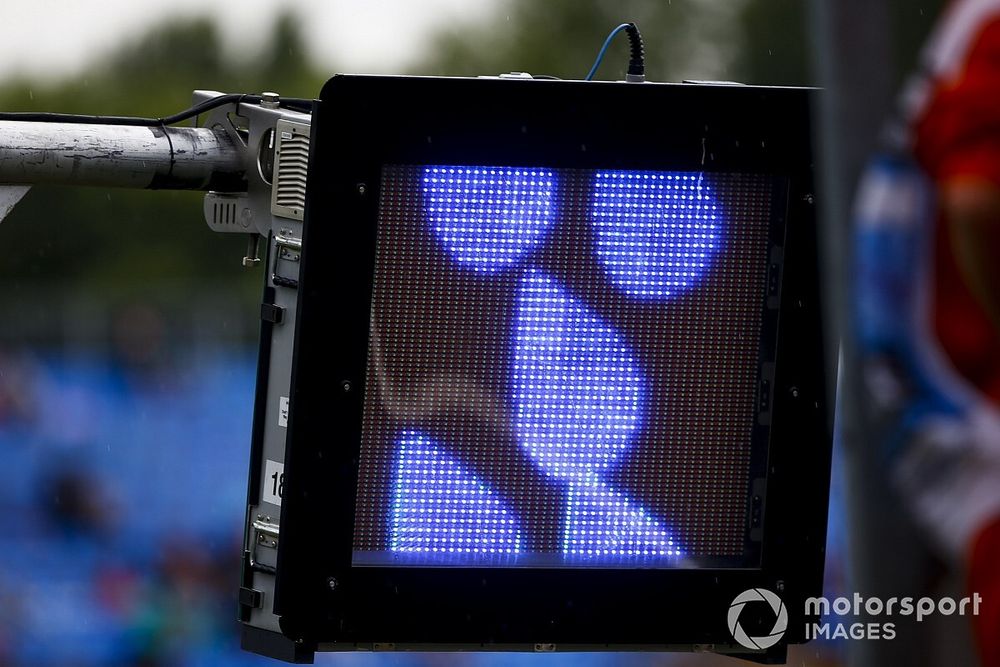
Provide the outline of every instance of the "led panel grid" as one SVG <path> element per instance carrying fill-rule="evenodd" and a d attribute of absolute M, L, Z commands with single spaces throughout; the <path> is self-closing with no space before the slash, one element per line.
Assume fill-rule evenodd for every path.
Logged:
<path fill-rule="evenodd" d="M 597 254 L 608 274 L 621 289 L 636 297 L 666 300 L 699 283 L 710 268 L 720 240 L 720 218 L 717 204 L 702 174 L 606 171 L 598 171 L 594 185 L 593 225 L 597 236 Z"/>
<path fill-rule="evenodd" d="M 518 567 L 652 567 L 747 566 L 751 445 L 775 179 L 762 175 L 433 165 L 385 167 L 382 181 L 354 543 L 355 565 Z"/>
<path fill-rule="evenodd" d="M 555 217 L 552 205 L 554 186 L 552 171 L 543 169 L 488 167 L 425 167 L 422 182 L 428 224 L 454 260 L 475 271 L 494 273 L 509 267 L 518 261 L 522 255 L 540 242 Z"/>
<path fill-rule="evenodd" d="M 462 470 L 461 466 L 447 456 L 428 438 L 418 433 L 409 431 L 403 433 L 398 442 L 393 504 L 390 550 L 397 553 L 513 555 L 520 552 L 520 535 L 516 521 L 487 488 Z"/>

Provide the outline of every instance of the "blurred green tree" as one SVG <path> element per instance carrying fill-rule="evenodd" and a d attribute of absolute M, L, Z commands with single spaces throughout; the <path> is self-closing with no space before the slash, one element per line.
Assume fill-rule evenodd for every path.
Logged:
<path fill-rule="evenodd" d="M 816 85 L 811 69 L 810 41 L 807 36 L 808 27 L 807 18 L 808 3 L 803 0 L 754 0 L 744 3 L 737 17 L 742 32 L 740 56 L 734 67 L 735 78 L 744 82 L 761 85 Z"/>
<path fill-rule="evenodd" d="M 742 34 L 740 54 L 734 66 L 737 80 L 764 85 L 819 85 L 811 68 L 813 58 L 808 3 L 802 0 L 745 0 L 736 17 Z M 885 38 L 891 41 L 893 62 L 889 64 L 895 80 L 899 83 L 913 69 L 916 55 L 945 3 L 945 0 L 932 0 L 915 4 L 910 0 L 887 0 L 895 31 Z"/>
<path fill-rule="evenodd" d="M 57 295 L 61 303 L 96 298 L 108 302 L 138 299 L 180 304 L 201 292 L 226 293 L 241 301 L 250 320 L 254 315 L 253 301 L 259 298 L 260 271 L 247 272 L 238 265 L 246 244 L 245 237 L 210 233 L 203 219 L 200 193 L 109 190 L 37 186 L 0 226 L 0 243 L 7 251 L 0 265 L 0 278 L 7 287 L 5 295 L 15 303 L 33 303 L 41 293 Z M 19 78 L 0 86 L 0 110 L 36 110 L 159 117 L 190 106 L 192 91 L 199 88 L 241 93 L 275 89 L 285 95 L 314 97 L 325 79 L 308 59 L 296 18 L 286 13 L 275 22 L 270 40 L 259 53 L 240 58 L 224 54 L 216 24 L 204 19 L 173 20 L 94 61 L 73 77 L 47 84 Z"/>
<path fill-rule="evenodd" d="M 732 49 L 735 28 L 731 3 L 700 0 L 624 0 L 615 4 L 595 0 L 549 0 L 542 2 L 527 0 L 508 0 L 500 3 L 490 20 L 479 24 L 454 24 L 446 26 L 436 37 L 429 56 L 412 71 L 425 74 L 478 75 L 514 71 L 526 71 L 569 78 L 581 78 L 585 75 L 606 35 L 617 24 L 632 20 L 639 25 L 646 43 L 647 75 L 651 80 L 676 80 L 680 78 L 717 78 L 726 76 L 734 53 Z M 626 39 L 614 42 L 596 79 L 624 79 L 628 53 Z"/>
<path fill-rule="evenodd" d="M 520 70 L 579 79 L 585 74 L 606 34 L 621 21 L 636 21 L 646 41 L 648 79 L 656 81 L 679 81 L 685 79 L 730 79 L 758 85 L 816 85 L 811 65 L 813 57 L 807 1 L 799 0 L 625 0 L 612 4 L 593 0 L 502 0 L 490 20 L 475 24 L 450 24 L 440 31 L 428 56 L 412 70 L 424 74 L 478 75 Z M 916 5 L 908 0 L 889 0 L 897 31 L 885 37 L 892 40 L 896 61 L 892 65 L 899 80 L 912 66 L 914 57 L 945 1 L 934 0 Z M 614 43 L 597 78 L 623 79 L 628 56 L 626 39 Z"/>
<path fill-rule="evenodd" d="M 521 70 L 576 79 L 584 76 L 609 29 L 631 19 L 641 26 L 646 43 L 648 77 L 652 80 L 729 79 L 758 84 L 813 84 L 807 4 L 801 0 L 623 0 L 615 4 L 594 0 L 500 0 L 487 21 L 448 23 L 431 39 L 427 56 L 410 70 L 422 74 L 479 75 Z M 198 193 L 105 191 L 65 188 L 36 188 L 0 227 L 0 242 L 8 251 L 0 265 L 0 276 L 15 302 L 46 290 L 72 300 L 74 292 L 113 300 L 155 295 L 178 303 L 207 288 L 239 295 L 251 316 L 260 285 L 260 272 L 244 273 L 238 265 L 246 239 L 206 232 Z M 191 91 L 198 88 L 234 92 L 276 90 L 287 96 L 312 97 L 331 70 L 320 71 L 308 58 L 298 19 L 287 12 L 278 18 L 259 52 L 237 57 L 224 51 L 216 25 L 205 19 L 171 20 L 85 66 L 77 75 L 48 84 L 18 78 L 0 86 L 0 109 L 160 116 L 189 106 Z M 906 0 L 889 0 L 898 19 L 894 42 L 899 78 L 910 68 L 915 52 L 945 0 L 935 0 L 915 6 Z M 626 39 L 613 43 L 597 78 L 623 79 L 627 61 Z"/>

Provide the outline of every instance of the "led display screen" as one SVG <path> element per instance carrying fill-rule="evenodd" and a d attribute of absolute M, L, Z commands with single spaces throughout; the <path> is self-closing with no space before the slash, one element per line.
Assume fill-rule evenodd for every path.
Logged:
<path fill-rule="evenodd" d="M 763 350 L 774 343 L 765 333 L 770 256 L 769 233 L 785 186 L 782 178 L 759 174 L 541 168 L 532 166 L 388 165 L 382 172 L 353 549 L 355 566 L 682 568 L 686 567 L 748 567 L 760 561 L 754 538 L 755 463 L 767 456 L 758 413 Z"/>

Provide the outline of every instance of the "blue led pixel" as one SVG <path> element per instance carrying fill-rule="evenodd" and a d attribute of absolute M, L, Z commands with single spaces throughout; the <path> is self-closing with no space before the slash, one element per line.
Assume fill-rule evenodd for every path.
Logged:
<path fill-rule="evenodd" d="M 682 555 L 671 536 L 665 531 L 641 508 L 636 506 L 624 496 L 613 491 L 595 480 L 592 484 L 570 484 L 563 544 L 563 551 L 566 555 L 580 557 L 618 556 L 623 557 L 677 557 Z"/>
<path fill-rule="evenodd" d="M 520 532 L 515 519 L 484 485 L 468 474 L 454 461 L 441 453 L 429 438 L 414 431 L 407 431 L 402 434 L 398 444 L 398 461 L 393 502 L 390 549 L 399 553 L 471 554 L 486 556 L 514 555 L 520 552 Z"/>
<path fill-rule="evenodd" d="M 545 472 L 568 483 L 567 511 L 564 527 L 563 554 L 575 557 L 645 557 L 680 556 L 680 551 L 668 534 L 644 510 L 602 483 L 598 475 L 624 451 L 640 423 L 643 381 L 627 346 L 614 329 L 537 268 L 529 268 L 522 278 L 518 292 L 514 331 L 513 402 L 515 406 L 514 426 L 522 446 Z"/>
<path fill-rule="evenodd" d="M 707 271 L 720 243 L 721 225 L 718 209 L 710 190 L 699 174 L 637 171 L 616 171 L 596 173 L 593 202 L 593 218 L 597 241 L 597 255 L 618 287 L 632 296 L 649 299 L 667 299 L 696 284 Z"/>
<path fill-rule="evenodd" d="M 495 273 L 511 267 L 529 250 L 543 239 L 554 218 L 555 178 L 551 171 L 529 168 L 440 166 L 424 168 L 422 182 L 428 221 L 439 240 L 456 261 L 479 272 Z"/>
<path fill-rule="evenodd" d="M 514 330 L 513 401 L 515 408 L 514 425 L 523 447 L 546 472 L 567 481 L 578 480 L 591 476 L 614 460 L 627 446 L 629 438 L 639 424 L 642 380 L 628 349 L 616 332 L 539 269 L 529 268 L 522 278 L 518 291 Z"/>

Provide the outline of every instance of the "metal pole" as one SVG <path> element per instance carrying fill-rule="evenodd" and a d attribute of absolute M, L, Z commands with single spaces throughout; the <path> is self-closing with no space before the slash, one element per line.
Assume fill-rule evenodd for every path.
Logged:
<path fill-rule="evenodd" d="M 21 121 L 0 121 L 0 184 L 61 184 L 65 185 L 189 190 L 246 191 L 244 153 L 224 131 L 205 128 L 154 127 Z"/>

